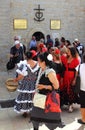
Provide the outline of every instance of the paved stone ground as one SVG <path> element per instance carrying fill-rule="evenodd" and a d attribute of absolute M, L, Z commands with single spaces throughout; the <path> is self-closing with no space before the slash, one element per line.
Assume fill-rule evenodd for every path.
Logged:
<path fill-rule="evenodd" d="M 17 114 L 13 111 L 13 107 L 4 108 L 4 104 L 2 103 L 0 110 L 0 130 L 30 130 L 32 128 L 32 124 L 30 123 L 29 122 L 29 118 L 26 118 L 26 119 L 22 117 L 23 116 Z M 8 73 L 6 69 L 6 63 L 8 60 L 8 53 L 5 47 L 3 48 L 4 49 L 0 48 L 0 104 L 3 100 L 5 102 L 6 100 L 10 100 L 9 101 L 14 99 L 17 95 L 18 94 L 17 91 L 13 92 L 9 92 L 6 87 L 5 82 L 8 78 L 16 77 L 15 76 L 15 70 L 13 70 Z M 80 116 L 80 114 L 79 105 L 75 104 L 74 107 L 75 108 L 73 112 L 74 113 L 68 113 L 68 111 L 66 107 L 65 106 L 62 110 L 61 116 L 64 123 L 67 124 L 72 122 L 76 119 L 74 118 L 79 118 Z M 2 50 L 5 49 L 4 51 Z"/>

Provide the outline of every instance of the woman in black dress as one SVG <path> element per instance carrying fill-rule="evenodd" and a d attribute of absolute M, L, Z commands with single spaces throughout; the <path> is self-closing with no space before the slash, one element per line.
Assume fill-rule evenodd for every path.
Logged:
<path fill-rule="evenodd" d="M 45 95 L 47 95 L 47 93 L 52 91 L 52 85 L 53 87 L 56 91 L 57 91 L 59 87 L 59 83 L 56 77 L 56 75 L 55 71 L 51 68 L 49 67 L 52 66 L 52 55 L 47 53 L 47 52 L 44 53 L 40 54 L 38 57 L 38 61 L 40 66 L 40 70 L 38 76 L 36 84 L 36 88 L 40 91 L 38 92 Z M 39 123 L 44 123 L 50 130 L 54 130 L 57 127 L 61 127 L 62 125 L 60 113 L 56 112 L 51 112 L 45 113 L 45 110 L 34 106 L 32 111 L 31 112 L 31 122 L 32 120 L 34 130 L 38 130 L 39 128 Z"/>

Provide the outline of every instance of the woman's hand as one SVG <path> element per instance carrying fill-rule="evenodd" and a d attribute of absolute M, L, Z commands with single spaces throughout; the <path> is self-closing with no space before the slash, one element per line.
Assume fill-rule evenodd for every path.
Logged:
<path fill-rule="evenodd" d="M 14 78 L 13 81 L 16 82 L 17 82 L 17 78 Z"/>
<path fill-rule="evenodd" d="M 76 79 L 73 80 L 71 85 L 74 86 L 76 82 Z"/>
<path fill-rule="evenodd" d="M 45 85 L 41 84 L 38 84 L 37 89 L 41 90 L 44 89 L 45 89 Z"/>
<path fill-rule="evenodd" d="M 47 89 L 45 90 L 49 89 L 47 90 L 52 90 L 52 86 L 50 85 L 48 85 L 38 84 L 37 89 L 42 90 L 43 89 Z"/>

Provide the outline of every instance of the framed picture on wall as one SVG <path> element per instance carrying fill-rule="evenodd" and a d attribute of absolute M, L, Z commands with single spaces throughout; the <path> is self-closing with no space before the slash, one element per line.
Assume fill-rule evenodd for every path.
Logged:
<path fill-rule="evenodd" d="M 13 28 L 16 29 L 27 29 L 27 19 L 14 19 L 13 22 Z"/>
<path fill-rule="evenodd" d="M 61 28 L 61 21 L 59 20 L 50 20 L 50 29 L 57 30 Z"/>

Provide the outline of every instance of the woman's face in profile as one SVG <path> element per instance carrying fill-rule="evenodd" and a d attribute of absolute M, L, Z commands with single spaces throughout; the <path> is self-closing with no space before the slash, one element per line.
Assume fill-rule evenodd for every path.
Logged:
<path fill-rule="evenodd" d="M 40 58 L 38 58 L 38 62 L 40 67 L 43 68 L 44 62 L 43 60 L 42 62 Z"/>
<path fill-rule="evenodd" d="M 38 61 L 40 68 L 42 64 L 42 62 L 38 56 Z"/>
<path fill-rule="evenodd" d="M 70 49 L 67 49 L 67 56 L 70 56 L 71 54 Z"/>

